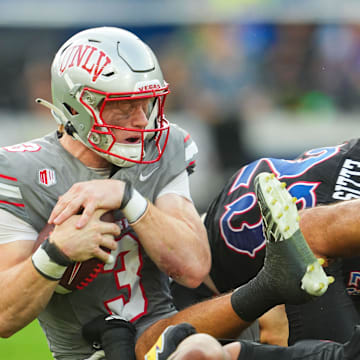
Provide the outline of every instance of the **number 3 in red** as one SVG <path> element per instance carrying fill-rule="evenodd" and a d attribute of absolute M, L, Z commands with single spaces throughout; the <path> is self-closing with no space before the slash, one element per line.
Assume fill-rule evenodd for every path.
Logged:
<path fill-rule="evenodd" d="M 114 264 L 104 266 L 104 272 L 114 272 L 114 274 L 116 285 L 119 290 L 127 288 L 129 296 L 126 298 L 123 293 L 119 296 L 109 300 L 105 301 L 105 305 L 109 312 L 112 314 L 118 315 L 132 322 L 144 315 L 147 311 L 147 301 L 141 280 L 140 271 L 142 267 L 142 259 L 140 247 L 138 241 L 134 235 L 130 234 L 126 234 L 117 241 L 121 242 L 116 254 L 112 253 L 117 259 Z M 120 262 L 122 266 L 118 270 L 113 267 Z"/>

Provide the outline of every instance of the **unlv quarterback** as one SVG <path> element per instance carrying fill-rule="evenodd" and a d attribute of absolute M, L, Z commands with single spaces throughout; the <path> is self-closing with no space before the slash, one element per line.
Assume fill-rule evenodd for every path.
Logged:
<path fill-rule="evenodd" d="M 210 254 L 204 226 L 191 200 L 188 178 L 194 167 L 197 151 L 196 145 L 185 131 L 166 120 L 163 113 L 165 99 L 169 91 L 155 56 L 149 47 L 133 34 L 123 29 L 108 27 L 87 29 L 74 35 L 57 52 L 51 68 L 53 104 L 37 99 L 39 103 L 48 107 L 59 125 L 58 131 L 27 143 L 4 147 L 0 151 L 0 281 L 4 290 L 0 295 L 0 336 L 9 337 L 37 317 L 47 337 L 54 359 L 85 359 L 92 355 L 94 349 L 82 336 L 82 326 L 100 315 L 116 314 L 118 318 L 131 322 L 140 334 L 142 329 L 158 319 L 168 316 L 174 312 L 168 285 L 168 275 L 187 286 L 198 286 L 210 268 Z M 74 189 L 73 200 L 80 196 L 82 187 L 87 185 L 86 201 L 99 200 L 103 209 L 89 216 L 87 226 L 74 228 L 81 215 L 75 216 L 54 228 L 49 237 L 33 254 L 34 240 L 47 222 L 52 210 L 60 197 L 60 204 L 66 202 L 65 192 Z M 66 293 L 58 284 L 67 267 L 75 261 L 82 262 L 94 257 L 106 263 L 98 276 L 90 279 L 84 289 Z M 103 213 L 113 209 L 122 209 L 114 214 L 117 224 L 99 220 Z M 105 247 L 113 252 L 110 256 Z"/>

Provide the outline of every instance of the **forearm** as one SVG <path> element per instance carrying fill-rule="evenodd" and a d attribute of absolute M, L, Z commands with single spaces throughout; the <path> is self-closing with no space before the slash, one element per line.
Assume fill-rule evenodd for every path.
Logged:
<path fill-rule="evenodd" d="M 210 268 L 210 252 L 206 236 L 206 230 L 202 227 L 194 226 L 185 220 L 164 212 L 152 204 L 149 204 L 149 207 L 145 215 L 137 222 L 132 226 L 139 237 L 140 241 L 146 252 L 159 268 L 170 276 L 176 281 L 188 287 L 197 287 L 208 273 Z"/>
<path fill-rule="evenodd" d="M 40 275 L 33 265 L 30 258 L 29 259 L 11 268 L 0 273 L 0 281 L 2 290 L 0 293 L 0 337 L 9 337 L 35 319 L 40 312 L 44 309 L 52 295 L 57 284 L 57 281 L 51 281 Z"/>
<path fill-rule="evenodd" d="M 274 345 L 287 346 L 288 342 L 289 332 L 289 326 L 287 316 L 285 311 L 285 307 L 283 304 L 274 307 L 266 313 L 259 318 L 260 334 L 260 342 Z"/>
<path fill-rule="evenodd" d="M 321 256 L 333 257 L 338 256 L 353 256 L 360 253 L 360 200 L 353 200 L 349 201 L 345 201 L 334 204 L 307 209 L 300 212 L 301 219 L 300 222 L 300 227 L 310 247 L 316 255 Z"/>

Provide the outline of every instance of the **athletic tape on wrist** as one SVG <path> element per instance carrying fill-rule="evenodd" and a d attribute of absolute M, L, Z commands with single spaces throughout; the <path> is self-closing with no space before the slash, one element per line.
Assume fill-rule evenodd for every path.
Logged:
<path fill-rule="evenodd" d="M 125 181 L 125 187 L 122 202 L 120 208 L 120 210 L 124 209 L 130 200 L 132 196 L 133 192 L 133 186 L 130 181 L 126 180 Z"/>
<path fill-rule="evenodd" d="M 148 201 L 134 188 L 130 182 L 126 181 L 125 189 L 124 191 L 123 200 L 120 208 L 128 220 L 129 224 L 133 224 L 139 220 L 145 213 L 148 207 Z"/>
<path fill-rule="evenodd" d="M 50 242 L 48 237 L 42 244 L 35 252 L 32 257 L 32 262 L 36 270 L 43 276 L 50 280 L 56 281 L 61 279 L 67 267 L 73 263 L 66 255 L 62 253 L 60 249 L 54 244 Z"/>

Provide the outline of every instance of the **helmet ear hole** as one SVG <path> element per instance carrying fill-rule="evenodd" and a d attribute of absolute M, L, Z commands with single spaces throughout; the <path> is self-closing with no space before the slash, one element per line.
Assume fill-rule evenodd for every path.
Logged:
<path fill-rule="evenodd" d="M 70 115 L 77 115 L 78 113 L 75 109 L 66 103 L 63 103 L 64 106 Z"/>

